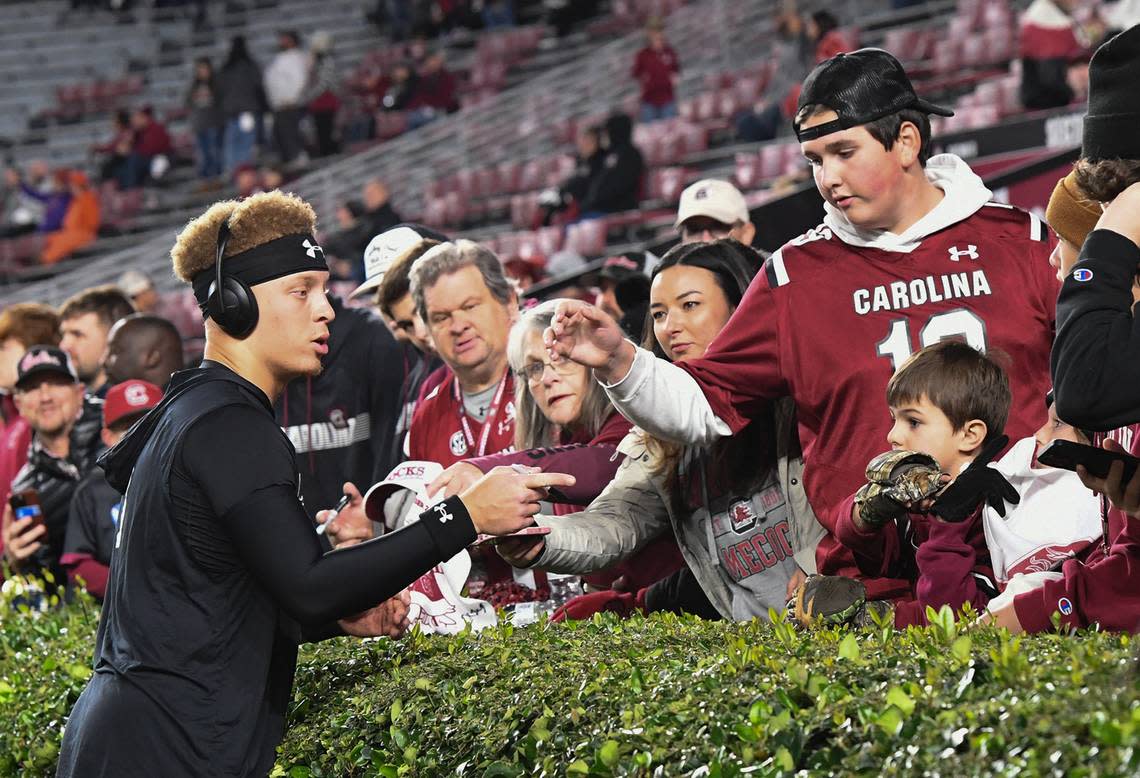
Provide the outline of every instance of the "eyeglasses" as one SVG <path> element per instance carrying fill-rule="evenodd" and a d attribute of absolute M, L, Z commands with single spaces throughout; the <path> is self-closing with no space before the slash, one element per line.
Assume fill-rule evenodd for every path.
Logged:
<path fill-rule="evenodd" d="M 516 375 L 520 378 L 525 378 L 529 383 L 534 384 L 540 383 L 547 367 L 551 368 L 556 375 L 565 376 L 572 374 L 578 365 L 570 360 L 564 359 L 556 363 L 545 361 L 536 361 L 527 363 L 522 370 L 516 371 Z"/>
<path fill-rule="evenodd" d="M 729 236 L 733 229 L 733 225 L 729 225 L 707 217 L 695 217 L 685 221 L 681 226 L 682 238 L 686 240 L 702 237 L 707 232 L 712 240 L 722 239 Z"/>

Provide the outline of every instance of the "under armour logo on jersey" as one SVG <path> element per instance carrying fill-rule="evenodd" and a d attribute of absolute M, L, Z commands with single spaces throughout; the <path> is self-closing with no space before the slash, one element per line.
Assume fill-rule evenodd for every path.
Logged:
<path fill-rule="evenodd" d="M 974 260 L 980 259 L 976 246 L 970 243 L 965 250 L 959 250 L 957 246 L 952 247 L 948 249 L 949 256 L 952 261 L 958 262 L 964 256 Z"/>
<path fill-rule="evenodd" d="M 442 524 L 451 520 L 455 517 L 447 508 L 446 504 L 442 503 L 434 506 L 433 510 L 439 514 L 438 521 Z"/>
<path fill-rule="evenodd" d="M 315 259 L 317 251 L 321 252 L 322 258 L 324 257 L 324 253 L 323 248 L 316 244 L 311 243 L 309 239 L 304 239 L 302 246 L 306 249 L 306 253 L 308 257 Z"/>

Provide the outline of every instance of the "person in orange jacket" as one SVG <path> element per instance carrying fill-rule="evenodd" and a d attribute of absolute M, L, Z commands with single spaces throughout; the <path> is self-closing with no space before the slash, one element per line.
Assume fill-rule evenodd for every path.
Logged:
<path fill-rule="evenodd" d="M 87 176 L 81 171 L 74 170 L 69 173 L 68 180 L 72 198 L 65 214 L 61 229 L 47 235 L 41 255 L 41 263 L 50 265 L 68 257 L 76 251 L 87 246 L 96 240 L 100 219 L 100 204 L 97 194 L 91 189 Z"/>

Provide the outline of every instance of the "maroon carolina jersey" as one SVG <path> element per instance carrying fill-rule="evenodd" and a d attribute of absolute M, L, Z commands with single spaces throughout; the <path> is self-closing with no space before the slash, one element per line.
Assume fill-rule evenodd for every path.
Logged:
<path fill-rule="evenodd" d="M 462 460 L 511 450 L 514 443 L 515 423 L 514 386 L 512 374 L 508 369 L 493 398 L 491 408 L 485 422 L 481 423 L 467 415 L 464 410 L 457 379 L 450 373 L 418 403 L 408 433 L 408 459 L 439 462 L 444 468 Z"/>
<path fill-rule="evenodd" d="M 1045 417 L 1044 395 L 1050 385 L 1049 360 L 1058 284 L 1048 258 L 1054 243 L 1042 220 L 1011 206 L 989 203 L 962 221 L 926 236 L 909 254 L 849 245 L 823 225 L 789 242 L 773 255 L 753 282 L 735 313 L 702 358 L 679 364 L 696 378 L 715 413 L 737 433 L 767 400 L 789 395 L 795 400 L 805 468 L 805 489 L 816 514 L 833 534 L 835 509 L 864 482 L 866 462 L 885 449 L 891 423 L 884 392 L 893 371 L 915 350 L 944 339 L 957 338 L 1000 357 L 1009 377 L 1014 398 L 1006 430 L 1012 440 L 1032 435 Z M 821 574 L 858 574 L 850 553 L 827 536 L 817 552 Z"/>

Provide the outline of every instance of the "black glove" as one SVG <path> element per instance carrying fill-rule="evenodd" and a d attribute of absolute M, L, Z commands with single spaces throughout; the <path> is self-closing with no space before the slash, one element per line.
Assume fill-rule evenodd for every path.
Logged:
<path fill-rule="evenodd" d="M 1002 435 L 993 440 L 983 448 L 979 455 L 934 501 L 931 512 L 947 522 L 960 523 L 968 519 L 983 501 L 987 503 L 1002 517 L 1006 515 L 1005 503 L 1019 504 L 1020 500 L 1019 494 L 1002 474 L 988 465 L 1008 444 L 1008 436 Z"/>

